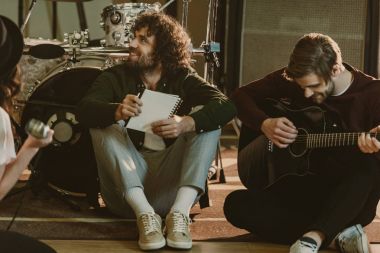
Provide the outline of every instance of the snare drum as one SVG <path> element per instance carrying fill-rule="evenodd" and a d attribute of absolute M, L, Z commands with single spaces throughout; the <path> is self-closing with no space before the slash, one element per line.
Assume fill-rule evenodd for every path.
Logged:
<path fill-rule="evenodd" d="M 81 126 L 80 122 L 76 118 L 76 105 L 82 98 L 97 76 L 101 73 L 105 63 L 105 58 L 99 57 L 82 56 L 77 58 L 79 61 L 75 63 L 67 62 L 62 63 L 55 67 L 48 76 L 41 81 L 30 96 L 23 110 L 21 121 L 22 128 L 29 120 L 33 118 L 43 121 L 51 127 L 54 131 L 53 144 L 41 149 L 38 158 L 34 160 L 34 164 L 38 171 L 41 171 L 44 178 L 51 186 L 67 194 L 74 195 L 87 195 L 97 187 L 96 177 L 97 172 L 90 135 L 87 129 Z"/>
<path fill-rule="evenodd" d="M 153 11 L 158 12 L 160 7 L 160 3 L 149 4 L 143 3 L 125 3 L 123 4 L 110 5 L 103 9 L 103 13 L 101 15 L 102 19 L 100 25 L 105 31 L 105 45 L 108 46 L 124 47 L 128 47 L 131 39 L 131 30 L 134 21 L 138 15 L 146 11 Z"/>

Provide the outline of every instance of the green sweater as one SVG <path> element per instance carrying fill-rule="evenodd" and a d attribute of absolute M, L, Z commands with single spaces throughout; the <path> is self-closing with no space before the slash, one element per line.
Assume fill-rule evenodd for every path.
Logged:
<path fill-rule="evenodd" d="M 219 129 L 231 120 L 236 114 L 236 109 L 233 103 L 222 93 L 216 88 L 209 84 L 192 69 L 182 69 L 178 73 L 163 77 L 159 82 L 157 86 L 157 91 L 165 93 L 174 94 L 178 95 L 182 98 L 183 102 L 177 114 L 181 116 L 188 115 L 193 108 L 199 105 L 203 105 L 202 109 L 190 115 L 194 120 L 197 133 Z M 129 94 L 137 94 L 139 91 L 138 86 L 142 87 L 142 82 L 137 72 L 123 64 L 108 69 L 98 76 L 78 105 L 77 115 L 80 123 L 84 126 L 90 128 L 103 128 L 115 123 L 115 112 L 120 102 Z M 144 133 L 128 130 L 131 138 L 138 149 L 142 146 L 144 138 Z"/>

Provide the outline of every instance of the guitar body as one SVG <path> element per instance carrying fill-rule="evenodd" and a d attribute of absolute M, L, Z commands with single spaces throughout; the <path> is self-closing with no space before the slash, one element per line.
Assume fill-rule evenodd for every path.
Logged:
<path fill-rule="evenodd" d="M 307 148 L 305 141 L 297 141 L 300 138 L 304 138 L 305 135 L 313 133 L 335 132 L 337 130 L 336 125 L 329 119 L 327 119 L 326 114 L 320 107 L 314 106 L 298 109 L 293 109 L 278 101 L 271 99 L 267 99 L 267 103 L 263 109 L 269 116 L 274 118 L 281 117 L 287 117 L 298 129 L 298 135 L 302 137 L 298 137 L 297 140 L 286 148 L 279 148 L 274 145 L 272 151 L 269 151 L 269 158 L 271 162 L 273 170 L 273 176 L 272 180 L 265 189 L 267 190 L 276 191 L 282 189 L 283 185 L 294 185 L 295 181 L 300 182 L 307 179 L 305 177 L 313 176 L 313 172 L 309 170 L 310 168 L 310 158 L 312 154 L 312 150 Z M 253 131 L 243 124 L 242 125 L 239 140 L 239 151 L 263 133 Z M 327 126 L 335 126 L 330 128 Z M 306 180 L 312 180 L 311 178 Z"/>

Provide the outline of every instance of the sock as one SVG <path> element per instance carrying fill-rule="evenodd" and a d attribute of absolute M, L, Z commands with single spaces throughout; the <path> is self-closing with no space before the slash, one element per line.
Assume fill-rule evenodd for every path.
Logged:
<path fill-rule="evenodd" d="M 190 210 L 192 206 L 193 206 L 198 194 L 198 190 L 196 188 L 189 186 L 183 186 L 178 189 L 178 190 L 175 201 L 171 209 L 171 212 L 176 211 L 178 211 L 188 216 L 189 216 Z"/>
<path fill-rule="evenodd" d="M 134 187 L 130 189 L 127 192 L 125 197 L 128 204 L 130 205 L 134 212 L 137 218 L 141 213 L 146 213 L 151 212 L 149 213 L 154 213 L 154 209 L 153 208 L 149 203 L 141 187 Z"/>

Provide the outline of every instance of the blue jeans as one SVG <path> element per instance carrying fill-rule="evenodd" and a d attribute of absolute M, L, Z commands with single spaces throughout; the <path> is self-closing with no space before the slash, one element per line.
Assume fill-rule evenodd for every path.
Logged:
<path fill-rule="evenodd" d="M 208 170 L 214 158 L 221 131 L 217 130 L 199 134 L 192 132 L 183 134 L 178 137 L 174 144 L 161 151 L 142 150 L 138 151 L 133 144 L 129 137 L 126 129 L 116 124 L 103 129 L 91 129 L 90 131 L 94 148 L 98 169 L 100 181 L 101 194 L 109 210 L 121 216 L 128 217 L 134 217 L 134 213 L 126 201 L 125 195 L 130 188 L 137 187 L 142 187 L 149 202 L 157 213 L 163 217 L 168 213 L 175 200 L 178 188 L 185 186 L 191 186 L 199 189 L 199 196 L 204 193 L 204 189 L 207 177 Z"/>

